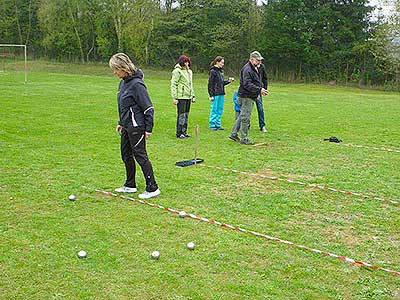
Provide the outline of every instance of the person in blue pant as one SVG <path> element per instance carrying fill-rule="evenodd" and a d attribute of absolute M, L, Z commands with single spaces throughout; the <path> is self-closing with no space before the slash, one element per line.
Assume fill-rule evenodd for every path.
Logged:
<path fill-rule="evenodd" d="M 265 132 L 263 133 L 267 132 L 266 127 L 264 112 L 262 95 L 260 94 L 257 99 L 256 101 L 256 105 L 258 114 L 259 125 L 260 131 Z M 268 80 L 265 66 L 262 62 L 258 67 L 258 69 L 261 79 L 262 84 L 264 89 L 268 90 Z"/>
<path fill-rule="evenodd" d="M 211 62 L 210 67 L 208 85 L 208 91 L 211 103 L 210 115 L 209 120 L 209 125 L 210 129 L 215 130 L 225 130 L 221 125 L 221 119 L 223 111 L 224 103 L 224 99 L 225 91 L 224 86 L 230 83 L 235 79 L 229 77 L 229 80 L 224 80 L 224 74 L 223 69 L 224 63 L 224 59 L 222 56 L 218 56 Z"/>
<path fill-rule="evenodd" d="M 238 93 L 237 89 L 234 93 L 233 97 L 232 101 L 233 99 L 235 114 L 235 120 L 239 117 L 240 113 L 241 107 L 238 101 Z"/>

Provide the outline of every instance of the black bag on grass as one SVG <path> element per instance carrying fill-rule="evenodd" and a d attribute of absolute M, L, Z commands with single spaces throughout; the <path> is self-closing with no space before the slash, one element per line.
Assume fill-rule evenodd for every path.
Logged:
<path fill-rule="evenodd" d="M 326 138 L 325 137 L 324 141 L 335 142 L 333 143 L 338 143 L 342 142 L 342 140 L 334 136 L 330 136 L 332 137 Z"/>

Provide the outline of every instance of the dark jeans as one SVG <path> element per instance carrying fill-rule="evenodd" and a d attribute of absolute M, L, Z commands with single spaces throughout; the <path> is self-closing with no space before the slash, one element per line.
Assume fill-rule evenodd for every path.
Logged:
<path fill-rule="evenodd" d="M 260 130 L 266 125 L 265 122 L 264 111 L 262 97 L 261 95 L 257 98 L 256 103 L 256 105 L 258 114 L 259 126 Z"/>
<path fill-rule="evenodd" d="M 191 99 L 178 99 L 177 110 L 177 115 L 176 132 L 176 136 L 178 137 L 182 134 L 187 134 L 188 119 L 190 108 L 191 103 Z"/>
<path fill-rule="evenodd" d="M 146 142 L 144 130 L 140 130 L 129 132 L 123 129 L 121 137 L 121 156 L 126 168 L 126 181 L 124 185 L 128 187 L 136 187 L 135 175 L 136 171 L 136 166 L 135 159 L 141 167 L 146 183 L 146 191 L 152 192 L 158 189 L 157 183 L 156 183 L 151 163 L 148 157 L 146 149 Z"/>

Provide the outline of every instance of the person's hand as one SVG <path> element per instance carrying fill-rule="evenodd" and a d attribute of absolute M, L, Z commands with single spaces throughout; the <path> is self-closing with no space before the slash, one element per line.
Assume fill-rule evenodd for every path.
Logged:
<path fill-rule="evenodd" d="M 211 97 L 209 98 L 211 102 L 214 101 L 214 97 Z"/>
<path fill-rule="evenodd" d="M 269 93 L 270 92 L 266 89 L 262 88 L 261 90 L 261 94 L 264 95 L 268 95 Z"/>
<path fill-rule="evenodd" d="M 191 101 L 192 103 L 196 102 L 196 98 L 197 97 L 193 96 Z"/>
<path fill-rule="evenodd" d="M 145 138 L 148 139 L 149 139 L 152 134 L 153 133 L 147 132 L 145 132 Z"/>
<path fill-rule="evenodd" d="M 116 127 L 116 132 L 120 135 L 121 135 L 123 127 L 122 126 L 118 124 Z"/>
<path fill-rule="evenodd" d="M 175 105 L 177 105 L 179 101 L 178 100 L 174 98 L 173 100 L 172 98 L 172 103 Z"/>
<path fill-rule="evenodd" d="M 234 81 L 234 77 L 229 77 L 228 81 L 230 82 L 230 83 Z"/>

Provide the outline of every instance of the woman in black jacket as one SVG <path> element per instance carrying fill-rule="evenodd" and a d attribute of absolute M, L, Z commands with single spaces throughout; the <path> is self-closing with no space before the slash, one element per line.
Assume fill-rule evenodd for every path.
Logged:
<path fill-rule="evenodd" d="M 223 69 L 224 63 L 224 59 L 222 56 L 218 56 L 211 62 L 209 74 L 208 87 L 208 91 L 211 103 L 210 115 L 209 120 L 209 125 L 210 129 L 215 130 L 224 130 L 221 126 L 221 119 L 223 111 L 224 103 L 224 97 L 225 93 L 224 86 L 232 82 L 234 78 L 229 78 L 229 80 L 224 80 L 224 74 Z"/>
<path fill-rule="evenodd" d="M 126 179 L 125 184 L 121 187 L 114 190 L 120 192 L 132 193 L 137 192 L 135 177 L 136 169 L 135 159 L 141 167 L 146 183 L 146 190 L 141 194 L 139 194 L 139 198 L 146 199 L 159 195 L 160 191 L 154 177 L 152 166 L 147 154 L 146 147 L 146 140 L 152 135 L 154 110 L 145 85 L 143 79 L 143 74 L 141 70 L 136 68 L 128 56 L 123 53 L 117 53 L 110 58 L 109 65 L 115 75 L 121 79 L 118 91 L 118 101 L 119 121 L 116 130 L 121 136 L 121 154 L 126 170 Z"/>

